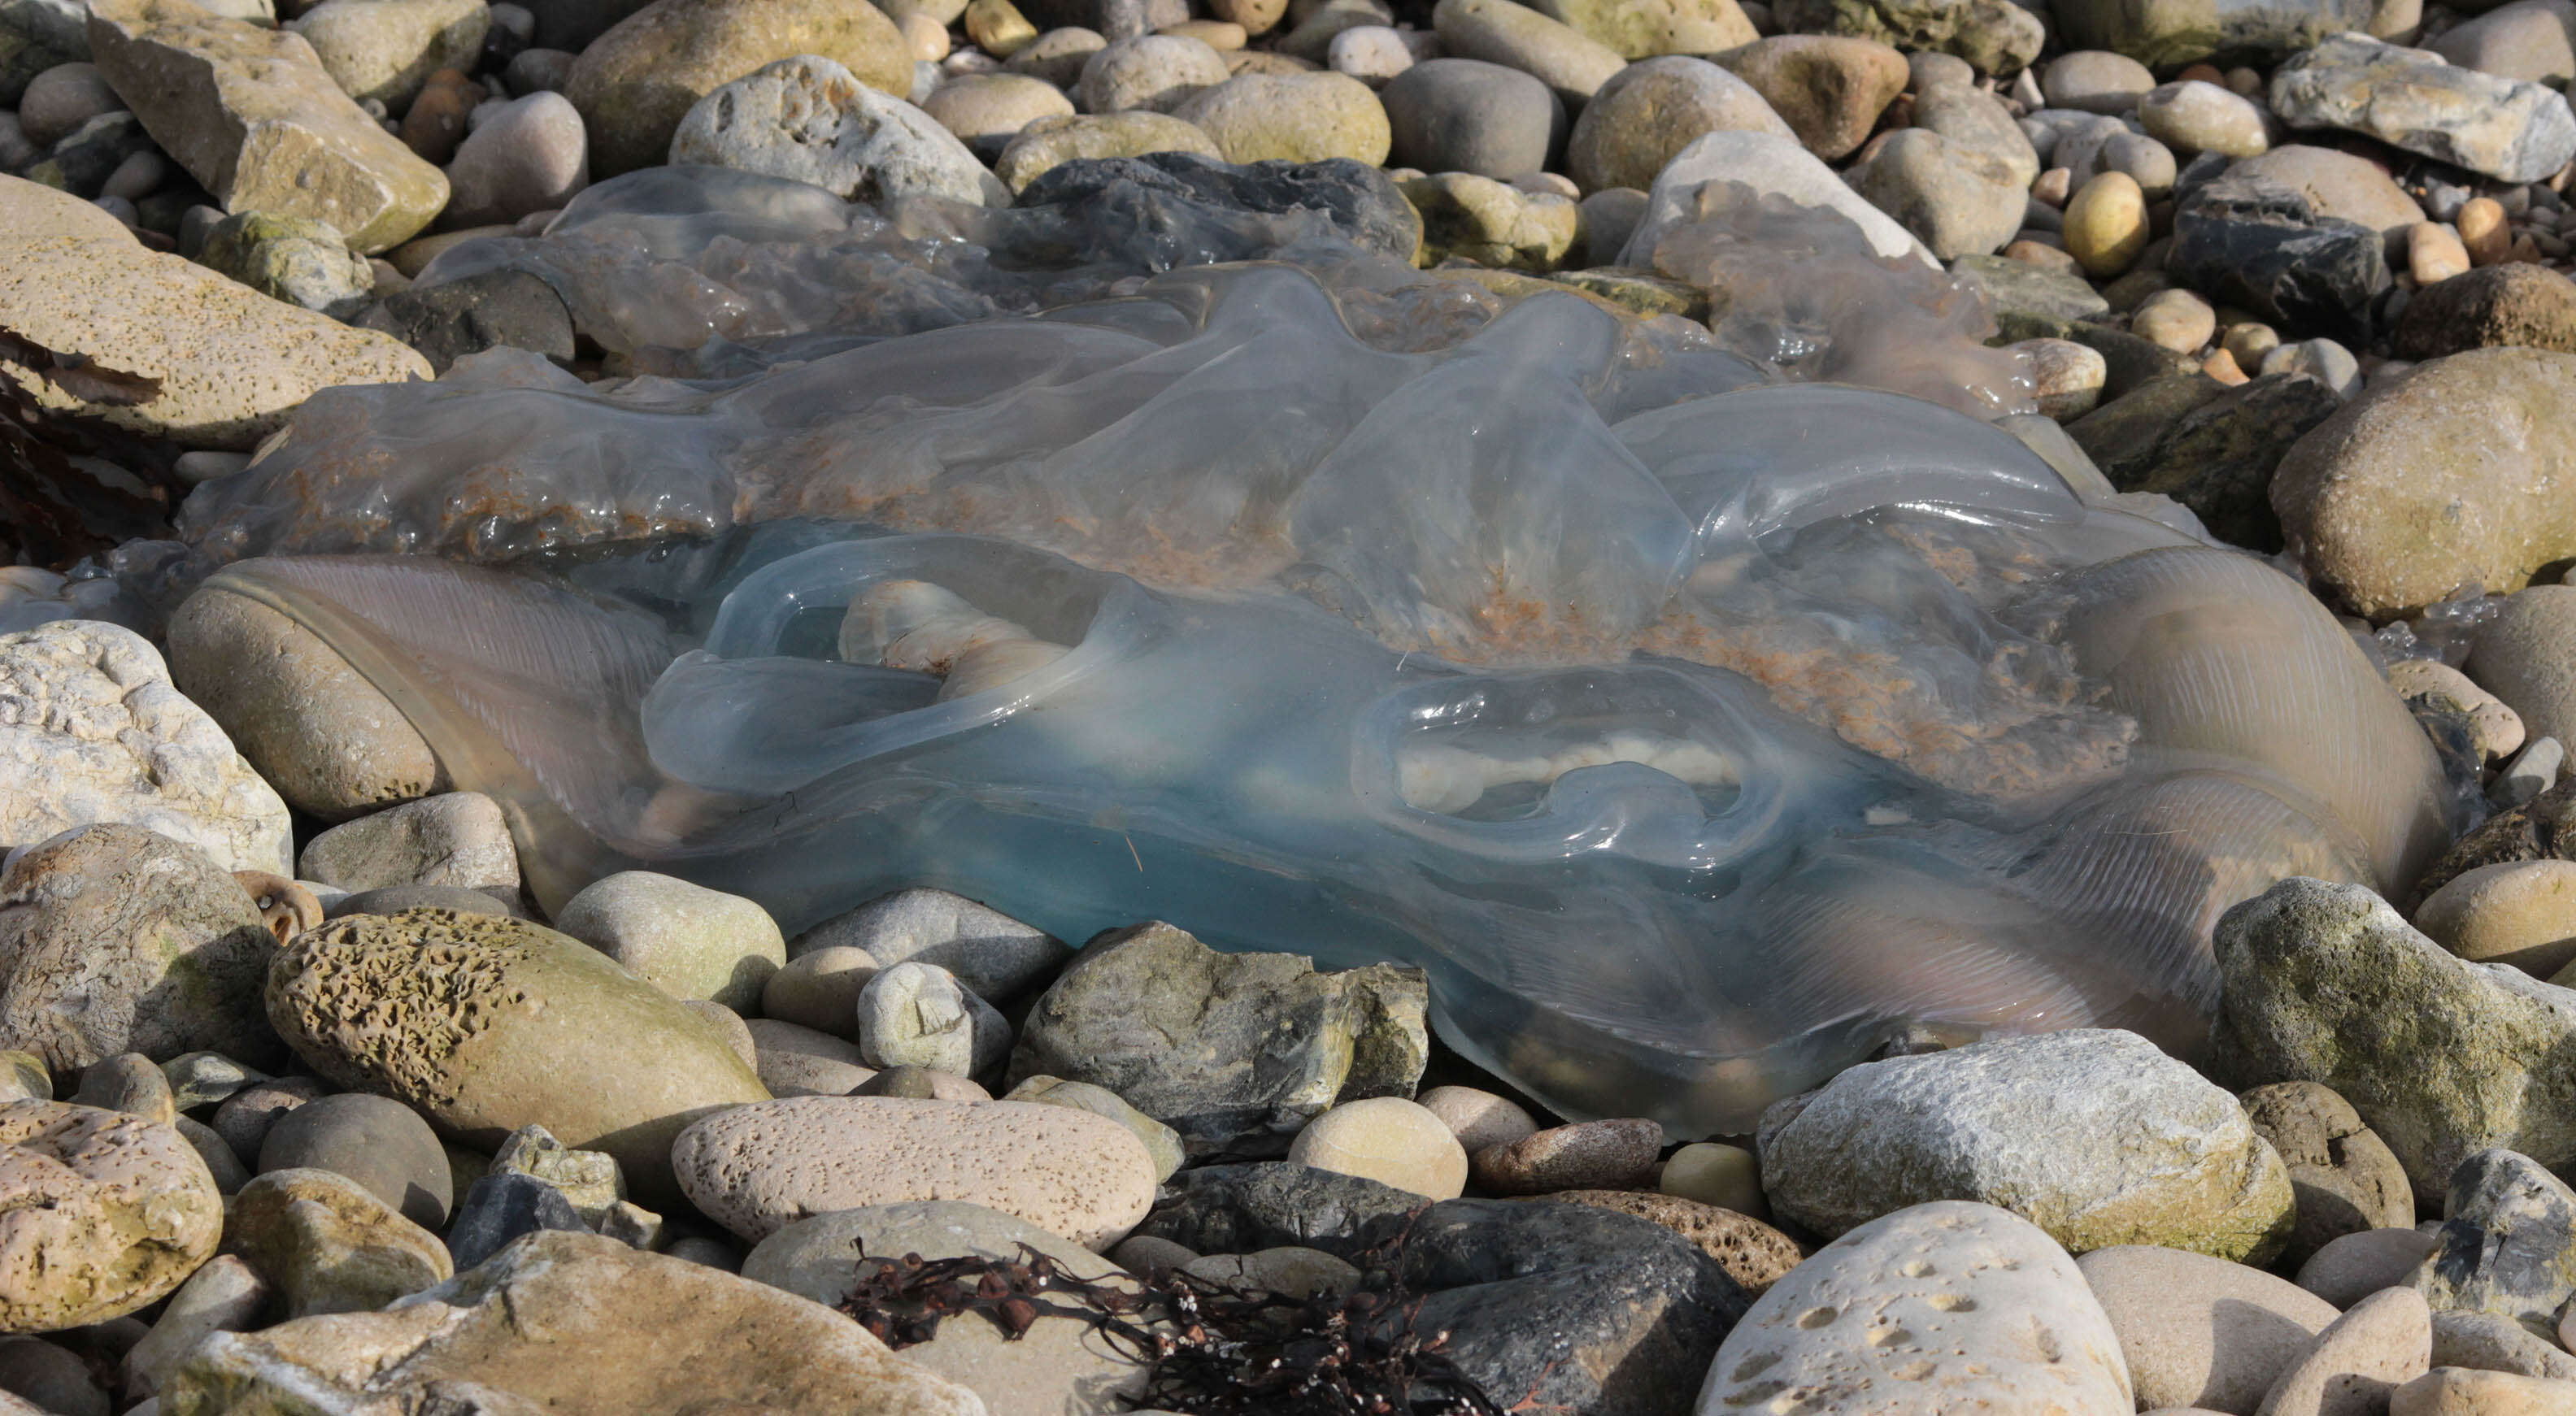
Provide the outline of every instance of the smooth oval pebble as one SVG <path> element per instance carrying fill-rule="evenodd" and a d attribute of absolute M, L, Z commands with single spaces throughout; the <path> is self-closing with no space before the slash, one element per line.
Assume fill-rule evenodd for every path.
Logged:
<path fill-rule="evenodd" d="M 2299 1268 L 2296 1285 L 2338 1308 L 2347 1308 L 2378 1291 L 2404 1281 L 2440 1244 L 2435 1235 L 2413 1228 L 2382 1228 L 2346 1235 L 2326 1243 Z"/>
<path fill-rule="evenodd" d="M 959 1200 L 1002 1211 L 1099 1252 L 1123 1237 L 1150 1209 L 1156 1190 L 1154 1167 L 1143 1143 L 1118 1122 L 1073 1108 L 1006 1102 L 965 1102 L 862 1096 L 793 1098 L 731 1107 L 682 1130 L 671 1153 L 682 1190 L 705 1214 L 744 1239 L 756 1242 L 796 1219 L 840 1209 L 931 1199 Z"/>
<path fill-rule="evenodd" d="M 2135 179 L 2121 172 L 2103 172 L 2095 175 L 2078 190 L 2066 208 L 2063 234 L 2067 251 L 2092 275 L 2105 279 L 2126 272 L 2144 249 L 2150 236 L 2144 193 Z"/>
<path fill-rule="evenodd" d="M 1561 1189 L 1625 1189 L 1643 1179 L 1655 1162 L 1663 1140 L 1661 1123 L 1642 1119 L 1611 1119 L 1563 1126 L 1540 1131 L 1517 1141 L 1479 1151 L 1472 1157 L 1472 1171 L 1477 1184 L 1493 1193 L 1505 1195 L 1541 1194 Z"/>
<path fill-rule="evenodd" d="M 268 1129 L 260 1147 L 258 1171 L 313 1168 L 332 1172 L 354 1181 L 418 1226 L 434 1231 L 443 1227 L 455 1199 L 449 1163 L 434 1131 L 416 1111 L 400 1102 L 364 1092 L 329 1095 L 282 1113 Z"/>
<path fill-rule="evenodd" d="M 1535 1133 L 1539 1128 L 1527 1111 L 1507 1098 L 1479 1088 L 1451 1085 L 1432 1088 L 1419 1094 L 1416 1102 L 1444 1122 L 1470 1155 L 1493 1146 L 1510 1143 Z"/>
<path fill-rule="evenodd" d="M 2222 1411 L 2251 1412 L 2290 1364 L 2339 1314 L 2331 1304 L 2263 1271 L 2200 1253 L 2130 1244 L 2095 1250 L 2076 1262 L 2117 1335 L 2141 1406 L 2203 1406 Z"/>
<path fill-rule="evenodd" d="M 2279 1377 L 2259 1407 L 2259 1416 L 2366 1416 L 2377 1411 L 2396 1387 L 2428 1371 L 2433 1343 L 2432 1314 L 2425 1297 L 2410 1289 L 2392 1287 L 2361 1301 L 2322 1331 Z"/>
<path fill-rule="evenodd" d="M 1378 1097 L 1339 1104 L 1315 1117 L 1298 1133 L 1288 1152 L 1287 1160 L 1340 1174 L 1359 1176 L 1437 1200 L 1461 1196 L 1468 1173 L 1468 1154 L 1440 1117 L 1415 1102 L 1396 1097 Z"/>
<path fill-rule="evenodd" d="M 1681 1146 L 1665 1163 L 1657 1185 L 1662 1193 L 1761 1219 L 1768 1216 L 1768 1204 L 1761 1187 L 1758 1160 L 1752 1151 L 1731 1144 L 1704 1142 Z"/>

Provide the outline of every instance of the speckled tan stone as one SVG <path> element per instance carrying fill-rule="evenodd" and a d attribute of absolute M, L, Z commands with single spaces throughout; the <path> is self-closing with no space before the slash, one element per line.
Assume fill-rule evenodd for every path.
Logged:
<path fill-rule="evenodd" d="M 1115 1243 L 1142 1219 L 1155 1197 L 1154 1166 L 1141 1140 L 1113 1120 L 1077 1109 L 1011 1102 L 959 1102 L 887 1097 L 798 1097 L 732 1108 L 690 1125 L 671 1149 L 681 1188 L 703 1213 L 755 1243 L 794 1220 L 841 1209 L 933 1199 L 965 1201 L 1009 1214 L 1097 1251 Z"/>
<path fill-rule="evenodd" d="M 1530 1195 L 1570 1189 L 1616 1189 L 1642 1182 L 1653 1166 L 1664 1139 L 1660 1123 L 1641 1119 L 1611 1119 L 1549 1128 L 1505 1145 L 1489 1147 L 1472 1156 L 1474 1181 L 1483 1189 L 1501 1195 Z"/>
<path fill-rule="evenodd" d="M 433 376 L 426 358 L 389 336 L 340 324 L 325 315 L 283 303 L 182 258 L 116 242 L 56 236 L 0 239 L 0 324 L 56 352 L 84 355 L 108 367 L 161 380 L 159 394 L 131 407 L 94 406 L 66 396 L 15 365 L 0 361 L 0 375 L 32 388 L 44 406 L 94 413 L 120 425 L 197 448 L 249 450 L 317 390 L 339 385 L 396 382 Z"/>
<path fill-rule="evenodd" d="M 130 1115 L 66 1103 L 28 1100 L 0 1105 L 0 1332 L 43 1332 L 97 1323 L 140 1309 L 173 1290 L 215 1252 L 223 1221 L 223 1201 L 203 1161 L 177 1130 Z"/>

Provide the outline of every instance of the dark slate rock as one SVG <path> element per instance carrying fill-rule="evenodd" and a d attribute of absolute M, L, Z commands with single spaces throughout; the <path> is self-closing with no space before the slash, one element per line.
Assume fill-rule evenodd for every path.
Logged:
<path fill-rule="evenodd" d="M 1399 1219 L 1424 1207 L 1424 1197 L 1366 1179 L 1284 1161 L 1189 1168 L 1176 1174 L 1135 1234 L 1167 1239 L 1203 1253 L 1243 1253 L 1281 1246 L 1304 1246 L 1351 1258 L 1373 1242 L 1365 1233 L 1373 1224 Z"/>
<path fill-rule="evenodd" d="M 2190 374 L 2153 379 L 2111 397 L 2090 413 L 2065 426 L 2068 435 L 2116 487 L 2137 481 L 2152 462 L 2156 448 L 2184 417 L 2225 393 L 2225 386 L 2194 371 Z"/>
<path fill-rule="evenodd" d="M 2219 304 L 2243 307 L 2290 333 L 2330 336 L 2352 343 L 2367 341 L 2372 303 L 2392 284 L 2379 233 L 2356 223 L 2317 216 L 2305 196 L 2284 186 L 2254 178 L 2227 177 L 2204 184 L 2177 213 L 2166 271 Z"/>
<path fill-rule="evenodd" d="M 2282 531 L 2268 494 L 2272 476 L 2293 442 L 2341 408 L 2341 400 L 2321 381 L 2305 374 L 2283 373 L 2256 379 L 2222 392 L 2180 414 L 2159 435 L 2142 458 L 2113 457 L 2121 471 L 2104 470 L 2119 490 L 2165 493 L 2192 510 L 2213 534 L 2228 543 L 2269 554 L 2282 548 Z"/>
<path fill-rule="evenodd" d="M 518 1237 L 545 1229 L 589 1233 L 560 1189 L 532 1175 L 518 1172 L 490 1173 L 473 1183 L 445 1239 L 458 1273 L 476 1267 Z"/>
<path fill-rule="evenodd" d="M 2106 366 L 2104 397 L 2116 399 L 2157 381 L 2179 377 L 2200 378 L 2197 360 L 2112 325 L 2078 321 L 2066 327 L 2061 337 L 2086 345 L 2104 357 Z"/>
<path fill-rule="evenodd" d="M 501 346 L 528 349 L 567 367 L 575 356 L 574 326 L 566 303 L 546 281 L 528 272 L 502 269 L 483 272 L 456 281 L 407 289 L 386 298 L 358 320 L 359 325 L 389 334 L 420 351 L 440 375 L 466 355 Z"/>
<path fill-rule="evenodd" d="M 1390 1216 L 1373 1223 L 1365 1237 L 1387 1254 L 1405 1286 L 1428 1296 L 1389 1319 L 1425 1336 L 1448 1332 L 1447 1354 L 1500 1405 L 1599 1416 L 1667 1416 L 1688 1411 L 1722 1340 L 1749 1307 L 1753 1297 L 1695 1245 L 1664 1225 L 1610 1210 L 1549 1201 L 1461 1199 L 1441 1202 L 1411 1217 Z"/>
<path fill-rule="evenodd" d="M 1562 101 L 1537 77 L 1505 66 L 1466 58 L 1440 58 L 1414 65 L 1389 81 L 1379 94 L 1392 132 L 1391 166 L 1414 167 L 1432 173 L 1463 171 L 1500 180 L 1557 166 L 1570 128 Z"/>
<path fill-rule="evenodd" d="M 2538 264 L 2515 262 L 2474 269 L 2413 292 L 2392 336 L 2396 356 L 2419 361 L 2496 345 L 2520 345 L 2576 353 L 2576 281 Z"/>
<path fill-rule="evenodd" d="M 400 1101 L 365 1093 L 345 1093 L 319 1098 L 281 1114 L 267 1130 L 259 1150 L 258 1172 L 307 1167 L 326 1170 L 353 1180 L 420 1227 L 435 1232 L 446 1222 L 453 1199 L 451 1166 L 435 1132 L 417 1112 Z"/>
<path fill-rule="evenodd" d="M 1019 194 L 1015 207 L 1067 207 L 1100 231 L 1129 232 L 1149 246 L 1120 254 L 1150 269 L 1261 256 L 1275 248 L 1276 229 L 1251 230 L 1191 218 L 1193 207 L 1206 215 L 1283 216 L 1300 210 L 1323 215 L 1346 237 L 1365 248 L 1409 263 L 1420 242 L 1420 220 L 1385 170 L 1343 158 L 1311 163 L 1269 161 L 1238 166 L 1190 153 L 1158 153 L 1139 158 L 1077 159 L 1048 170 Z"/>
<path fill-rule="evenodd" d="M 94 116 L 60 139 L 29 175 L 43 181 L 36 173 L 50 173 L 55 180 L 48 183 L 87 199 L 97 197 L 109 176 L 132 154 L 151 149 L 153 145 L 135 113 L 119 111 Z"/>
<path fill-rule="evenodd" d="M 2471 1155 L 2454 1170 L 2444 1208 L 2445 1217 L 2431 1263 L 2412 1280 L 2435 1309 L 2494 1313 L 2548 1330 L 2576 1290 L 2576 1193 L 2537 1161 L 2511 1150 L 2491 1149 Z"/>

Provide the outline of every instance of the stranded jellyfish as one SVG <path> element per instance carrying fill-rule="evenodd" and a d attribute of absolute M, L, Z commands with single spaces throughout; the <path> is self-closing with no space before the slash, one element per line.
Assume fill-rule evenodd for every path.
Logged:
<path fill-rule="evenodd" d="M 2300 586 L 2263 561 L 2209 542 L 2178 508 L 2066 474 L 1995 423 L 2020 395 L 1973 299 L 1914 262 L 1880 261 L 1831 220 L 1719 190 L 1659 246 L 1666 271 L 1718 287 L 1715 326 L 1640 316 L 1545 281 L 1409 269 L 1349 193 L 1209 194 L 1243 172 L 1164 159 L 1094 167 L 1086 202 L 872 212 L 787 183 L 670 168 L 594 187 L 544 237 L 465 243 L 423 274 L 430 283 L 524 270 L 549 281 L 621 377 L 591 383 L 522 350 L 472 355 L 436 383 L 326 391 L 248 469 L 198 491 L 184 518 L 199 595 L 249 598 L 318 635 L 422 731 L 453 782 L 504 802 L 537 896 L 550 907 L 606 871 L 649 867 L 759 899 L 792 932 L 906 885 L 950 888 L 1071 939 L 1157 917 L 1222 945 L 1421 965 L 1448 1041 L 1568 1115 L 1653 1115 L 1683 1134 L 1747 1130 L 1762 1106 L 1906 1035 L 2126 1026 L 2190 1056 L 2216 1003 L 2208 933 L 2219 911 L 2289 873 L 2395 887 L 2446 838 L 2436 756 L 2362 649 Z"/>

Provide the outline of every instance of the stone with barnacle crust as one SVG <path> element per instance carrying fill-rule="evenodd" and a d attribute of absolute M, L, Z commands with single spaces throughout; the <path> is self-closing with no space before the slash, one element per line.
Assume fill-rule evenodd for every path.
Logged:
<path fill-rule="evenodd" d="M 485 1149 L 524 1125 L 542 1125 L 570 1147 L 609 1152 L 647 1203 L 673 1198 L 670 1143 L 692 1120 L 726 1106 L 769 1099 L 757 1076 L 711 1023 L 578 940 L 524 921 L 425 909 L 384 916 L 351 916 L 299 935 L 280 950 L 268 976 L 268 1017 L 299 1055 L 340 1087 L 384 1093 L 413 1105 L 453 1139 Z"/>

